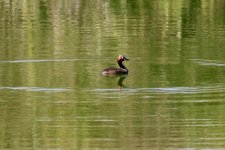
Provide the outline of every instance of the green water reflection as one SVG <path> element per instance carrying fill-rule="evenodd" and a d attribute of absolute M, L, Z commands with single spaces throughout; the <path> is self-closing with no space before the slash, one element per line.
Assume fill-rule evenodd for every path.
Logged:
<path fill-rule="evenodd" d="M 192 0 L 184 1 L 142 0 L 138 1 L 126 0 L 90 1 L 86 0 L 60 1 L 21 1 L 0 1 L 0 119 L 0 149 L 142 149 L 224 149 L 225 145 L 225 62 L 225 2 L 221 1 Z M 116 66 L 116 58 L 118 54 L 125 54 L 131 60 L 125 64 L 129 70 L 129 75 L 104 77 L 100 75 L 101 70 L 110 66 Z"/>

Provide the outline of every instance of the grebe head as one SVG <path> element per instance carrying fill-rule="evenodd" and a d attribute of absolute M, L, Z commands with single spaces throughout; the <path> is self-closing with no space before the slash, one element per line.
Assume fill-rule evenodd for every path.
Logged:
<path fill-rule="evenodd" d="M 117 62 L 125 61 L 125 60 L 129 61 L 129 59 L 122 55 L 119 55 L 117 58 Z"/>

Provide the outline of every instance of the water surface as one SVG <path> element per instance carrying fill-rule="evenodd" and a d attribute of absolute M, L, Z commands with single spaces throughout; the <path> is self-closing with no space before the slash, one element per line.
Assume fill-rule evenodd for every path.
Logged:
<path fill-rule="evenodd" d="M 62 1 L 55 2 L 42 0 L 33 2 L 16 0 L 0 2 L 0 119 L 0 149 L 122 149 L 211 149 L 216 150 L 225 148 L 225 63 L 225 3 L 221 1 L 192 0 L 188 1 L 150 1 L 146 0 L 138 1 L 125 0 L 119 1 L 90 1 L 86 0 Z M 100 75 L 101 70 L 110 66 L 116 66 L 116 58 L 118 54 L 124 54 L 131 60 L 124 63 L 130 71 L 128 76 L 113 76 L 107 77 Z"/>

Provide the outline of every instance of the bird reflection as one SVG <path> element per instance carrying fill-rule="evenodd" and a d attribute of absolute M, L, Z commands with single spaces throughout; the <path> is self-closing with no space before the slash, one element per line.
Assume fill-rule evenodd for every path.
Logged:
<path fill-rule="evenodd" d="M 119 79 L 117 83 L 117 87 L 120 89 L 127 87 L 123 84 L 124 79 L 128 76 L 126 75 L 121 75 L 120 74 Z"/>
<path fill-rule="evenodd" d="M 115 83 L 115 80 L 119 79 L 118 80 L 116 84 L 117 89 L 121 89 L 120 90 L 124 88 L 126 88 L 126 87 L 123 83 L 124 79 L 129 75 L 127 74 L 121 75 L 117 75 L 113 74 L 115 75 L 109 75 L 105 76 L 104 74 L 104 77 L 111 78 L 110 81 L 112 79 Z"/>

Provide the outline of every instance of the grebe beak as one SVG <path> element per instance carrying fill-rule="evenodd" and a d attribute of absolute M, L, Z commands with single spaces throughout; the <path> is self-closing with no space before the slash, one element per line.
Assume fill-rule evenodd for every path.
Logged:
<path fill-rule="evenodd" d="M 129 60 L 129 59 L 124 56 L 123 55 L 124 60 L 130 61 Z"/>

